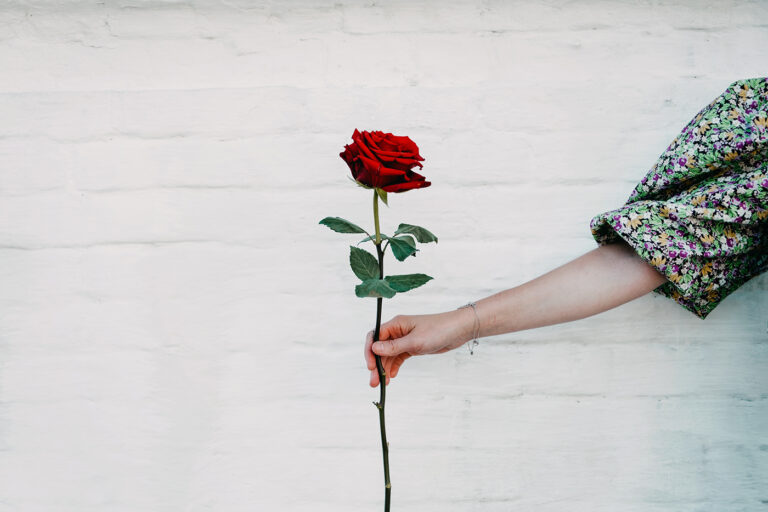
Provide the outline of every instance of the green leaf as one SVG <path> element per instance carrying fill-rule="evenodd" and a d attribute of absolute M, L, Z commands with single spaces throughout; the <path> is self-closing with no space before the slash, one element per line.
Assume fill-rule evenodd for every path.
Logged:
<path fill-rule="evenodd" d="M 375 297 L 392 298 L 397 292 L 389 286 L 385 280 L 379 279 L 366 279 L 355 287 L 355 294 L 359 297 L 363 298 L 368 297 Z"/>
<path fill-rule="evenodd" d="M 358 244 L 358 245 L 363 242 L 376 239 L 375 238 L 375 234 L 373 235 L 371 235 L 363 239 L 356 243 Z M 383 234 L 382 237 L 383 239 Z"/>
<path fill-rule="evenodd" d="M 418 226 L 402 223 L 398 227 L 394 234 L 397 235 L 403 233 L 413 234 L 418 242 L 423 243 L 433 242 L 437 243 L 438 240 L 436 236 L 425 228 Z"/>
<path fill-rule="evenodd" d="M 363 242 L 371 240 L 375 240 L 375 234 L 373 234 L 361 240 L 357 243 L 358 245 Z M 380 234 L 380 239 L 383 240 L 390 239 L 388 238 L 391 238 L 384 234 Z"/>
<path fill-rule="evenodd" d="M 380 274 L 379 265 L 375 257 L 368 252 L 355 246 L 350 246 L 350 254 L 349 258 L 351 267 L 356 276 L 362 280 L 371 279 L 378 279 Z"/>
<path fill-rule="evenodd" d="M 398 292 L 405 292 L 407 291 L 423 285 L 433 278 L 425 274 L 419 273 L 415 274 L 387 276 L 384 278 L 391 288 Z"/>
<path fill-rule="evenodd" d="M 384 189 L 376 188 L 376 191 L 379 197 L 382 201 L 384 204 L 388 206 L 387 199 L 387 193 Z"/>
<path fill-rule="evenodd" d="M 367 233 L 365 230 L 345 219 L 338 217 L 326 217 L 318 223 L 325 225 L 334 231 L 341 233 Z"/>
<path fill-rule="evenodd" d="M 416 243 L 412 237 L 408 235 L 397 237 L 389 237 L 389 246 L 391 246 L 393 254 L 399 261 L 403 261 L 409 256 L 417 252 Z"/>

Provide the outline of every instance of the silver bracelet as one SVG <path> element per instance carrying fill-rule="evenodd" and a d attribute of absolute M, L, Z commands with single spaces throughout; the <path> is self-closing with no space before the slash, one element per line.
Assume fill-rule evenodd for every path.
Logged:
<path fill-rule="evenodd" d="M 479 344 L 478 340 L 480 333 L 480 324 L 479 317 L 476 310 L 476 302 L 470 302 L 457 308 L 459 309 L 471 306 L 474 312 L 476 321 L 475 322 L 475 326 L 473 339 L 467 342 L 470 351 L 470 355 L 473 355 L 473 347 Z"/>

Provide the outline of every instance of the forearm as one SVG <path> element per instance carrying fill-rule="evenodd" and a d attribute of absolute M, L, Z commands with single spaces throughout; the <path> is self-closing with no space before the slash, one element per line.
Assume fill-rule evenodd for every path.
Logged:
<path fill-rule="evenodd" d="M 581 319 L 611 309 L 648 293 L 665 282 L 665 277 L 641 258 L 630 246 L 622 242 L 598 247 L 571 261 L 523 284 L 476 301 L 476 309 L 480 324 L 480 337 L 502 334 Z M 452 312 L 464 333 L 467 340 L 472 339 L 475 318 L 471 308 L 463 308 Z"/>

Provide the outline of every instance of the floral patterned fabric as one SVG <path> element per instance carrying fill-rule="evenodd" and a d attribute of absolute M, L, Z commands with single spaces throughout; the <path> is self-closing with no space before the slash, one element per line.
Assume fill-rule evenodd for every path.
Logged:
<path fill-rule="evenodd" d="M 598 245 L 624 240 L 646 261 L 666 277 L 667 281 L 652 291 L 668 297 L 703 319 L 728 295 L 744 283 L 768 269 L 768 76 L 736 81 L 694 116 L 666 149 L 633 191 L 623 206 L 597 215 L 590 222 L 591 232 Z"/>

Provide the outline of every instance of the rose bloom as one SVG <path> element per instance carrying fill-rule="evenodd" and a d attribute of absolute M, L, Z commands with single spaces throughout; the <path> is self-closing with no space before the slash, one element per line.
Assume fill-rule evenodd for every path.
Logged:
<path fill-rule="evenodd" d="M 415 166 L 423 167 L 420 162 L 425 160 L 419 154 L 419 150 L 416 144 L 407 136 L 398 136 L 380 131 L 359 131 L 355 128 L 352 138 L 354 143 L 345 145 L 345 150 L 339 155 L 349 166 L 355 181 L 369 188 L 378 188 L 388 192 L 403 192 L 411 189 L 427 187 L 431 184 L 425 177 L 412 170 Z"/>

